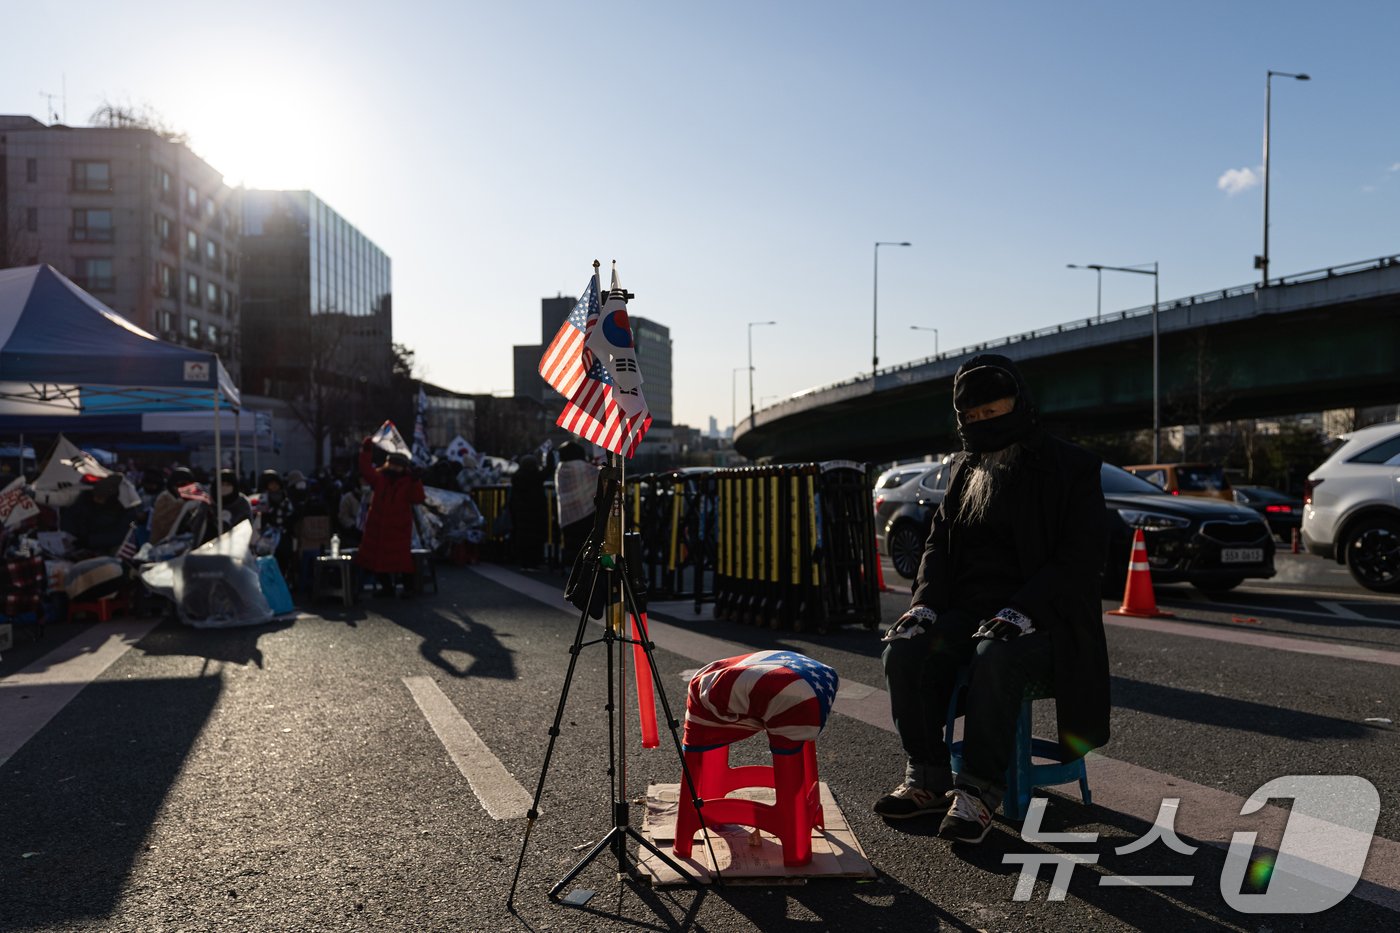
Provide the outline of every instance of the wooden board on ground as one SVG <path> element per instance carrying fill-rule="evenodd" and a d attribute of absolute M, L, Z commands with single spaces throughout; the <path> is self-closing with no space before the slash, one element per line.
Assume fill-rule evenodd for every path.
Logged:
<path fill-rule="evenodd" d="M 774 836 L 730 823 L 710 828 L 709 834 L 718 866 L 726 883 L 802 884 L 809 878 L 873 878 L 877 875 L 825 782 L 820 784 L 825 828 L 813 830 L 812 859 L 808 865 L 795 867 L 784 866 L 781 846 Z M 658 784 L 648 787 L 646 813 L 641 833 L 703 884 L 710 882 L 714 873 L 703 835 L 697 834 L 690 858 L 683 859 L 670 851 L 674 840 L 679 784 Z M 689 882 L 643 848 L 639 865 L 657 887 Z M 732 795 L 772 804 L 775 795 L 771 788 L 746 788 Z"/>

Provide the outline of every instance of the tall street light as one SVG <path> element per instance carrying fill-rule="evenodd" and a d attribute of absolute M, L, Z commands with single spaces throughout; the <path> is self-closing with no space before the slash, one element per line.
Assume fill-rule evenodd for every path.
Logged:
<path fill-rule="evenodd" d="M 1102 303 L 1102 275 L 1103 267 L 1097 264 L 1081 265 L 1071 264 L 1067 264 L 1067 268 L 1074 269 L 1092 270 L 1096 272 L 1098 281 L 1097 286 L 1096 321 L 1101 323 Z"/>
<path fill-rule="evenodd" d="M 1255 267 L 1261 270 L 1261 285 L 1267 288 L 1269 277 L 1269 204 L 1270 182 L 1270 128 L 1271 106 L 1271 80 L 1273 76 L 1286 77 L 1301 81 L 1311 80 L 1307 73 L 1288 73 L 1269 70 L 1266 74 L 1266 109 L 1264 129 L 1263 156 L 1263 246 L 1262 255 L 1255 257 Z"/>
<path fill-rule="evenodd" d="M 1152 463 L 1160 462 L 1160 409 L 1159 386 L 1159 337 L 1158 316 L 1159 294 L 1159 271 L 1157 262 L 1153 262 L 1150 269 L 1145 268 L 1146 264 L 1138 267 L 1117 267 L 1098 264 L 1091 264 L 1069 267 L 1092 269 L 1099 271 L 1113 271 L 1136 274 L 1151 275 L 1154 280 L 1154 296 L 1152 308 L 1152 354 L 1153 442 Z"/>
<path fill-rule="evenodd" d="M 878 264 L 879 248 L 884 245 L 906 247 L 912 246 L 911 242 L 876 241 L 874 245 L 874 290 L 872 324 L 872 384 L 878 369 Z"/>
<path fill-rule="evenodd" d="M 752 328 L 756 326 L 766 326 L 775 325 L 777 321 L 765 321 L 761 322 L 748 322 L 748 359 L 749 381 L 750 419 L 750 429 L 754 426 L 755 407 L 754 400 L 753 375 L 754 370 L 752 348 Z"/>
<path fill-rule="evenodd" d="M 939 352 L 938 347 L 938 328 L 915 325 L 911 325 L 909 329 L 917 331 L 931 331 L 934 335 L 934 355 L 937 356 Z"/>

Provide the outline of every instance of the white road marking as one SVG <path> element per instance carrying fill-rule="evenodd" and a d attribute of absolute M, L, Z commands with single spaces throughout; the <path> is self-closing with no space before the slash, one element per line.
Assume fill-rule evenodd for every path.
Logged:
<path fill-rule="evenodd" d="M 1185 601 L 1168 603 L 1164 601 L 1162 605 L 1175 609 L 1199 609 L 1226 612 L 1248 611 L 1279 618 L 1286 618 L 1290 616 L 1304 616 L 1327 619 L 1340 623 L 1348 620 L 1395 627 L 1400 625 L 1400 621 L 1366 616 L 1356 613 L 1346 615 L 1336 612 L 1323 612 L 1273 606 L 1259 606 L 1250 604 L 1201 601 Z M 1318 600 L 1314 601 L 1324 605 L 1332 605 Z"/>
<path fill-rule="evenodd" d="M 1321 656 L 1395 666 L 1400 666 L 1400 651 L 1374 648 L 1282 636 L 1236 628 L 1227 628 L 1161 619 L 1151 619 L 1105 616 L 1104 622 L 1106 626 L 1244 645 L 1309 655 Z"/>
<path fill-rule="evenodd" d="M 485 810 L 493 819 L 502 820 L 524 817 L 530 808 L 532 798 L 492 752 L 430 676 L 403 677 L 403 682 L 459 770 L 466 779 Z"/>
<path fill-rule="evenodd" d="M 92 626 L 26 667 L 0 680 L 0 768 L 72 700 L 72 699 L 158 624 L 158 619 L 134 619 L 124 618 Z"/>
<path fill-rule="evenodd" d="M 1317 604 L 1326 608 L 1342 618 L 1365 621 L 1378 621 L 1350 609 L 1335 601 L 1330 601 L 1316 600 Z M 1400 625 L 1400 622 L 1388 622 L 1385 624 Z"/>

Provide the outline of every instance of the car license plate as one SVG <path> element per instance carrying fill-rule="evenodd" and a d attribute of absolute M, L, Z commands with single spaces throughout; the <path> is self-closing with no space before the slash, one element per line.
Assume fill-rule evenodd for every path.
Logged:
<path fill-rule="evenodd" d="M 1264 558 L 1264 552 L 1262 548 L 1224 548 L 1221 553 L 1221 559 L 1223 563 L 1261 563 Z"/>

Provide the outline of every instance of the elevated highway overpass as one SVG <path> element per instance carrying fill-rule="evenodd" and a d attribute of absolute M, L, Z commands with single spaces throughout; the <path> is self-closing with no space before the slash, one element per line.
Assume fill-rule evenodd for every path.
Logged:
<path fill-rule="evenodd" d="M 1400 256 L 1391 256 L 1218 291 L 1159 303 L 1161 425 L 1194 424 L 1202 407 L 1209 422 L 1400 402 Z M 903 364 L 792 396 L 761 410 L 736 428 L 735 448 L 747 457 L 786 460 L 849 458 L 877 461 L 916 456 L 957 447 L 951 408 L 952 377 L 963 360 L 982 352 L 1002 353 L 1019 363 L 1048 426 L 1060 433 L 1083 434 L 1152 428 L 1152 306 L 1146 306 L 1019 334 Z"/>

